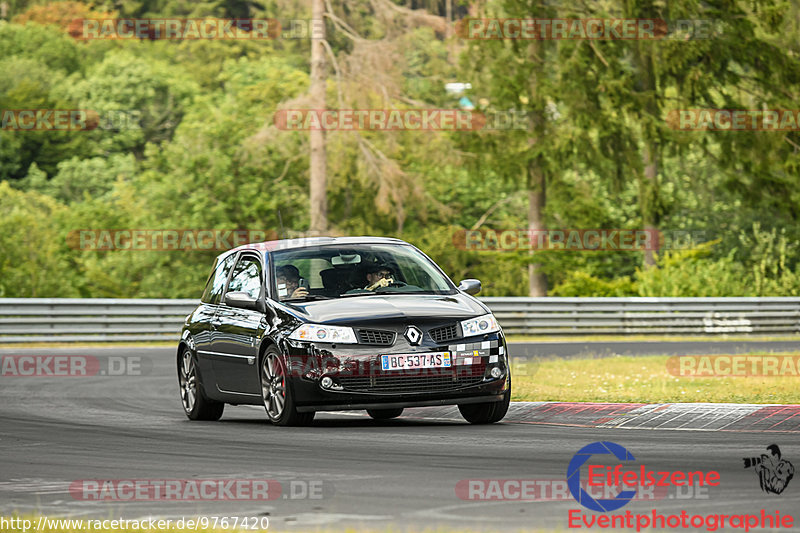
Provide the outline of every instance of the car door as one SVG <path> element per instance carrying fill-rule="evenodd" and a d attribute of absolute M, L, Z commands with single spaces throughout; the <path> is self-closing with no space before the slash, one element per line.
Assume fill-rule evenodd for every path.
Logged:
<path fill-rule="evenodd" d="M 217 317 L 219 305 L 221 301 L 227 281 L 234 265 L 235 253 L 228 256 L 217 264 L 214 271 L 209 279 L 201 300 L 201 305 L 196 315 L 197 329 L 193 335 L 198 357 L 198 363 L 201 373 L 209 382 L 206 386 L 213 386 L 215 380 L 214 376 L 213 361 L 214 356 L 211 351 L 217 334 Z"/>
<path fill-rule="evenodd" d="M 214 369 L 220 390 L 239 394 L 260 395 L 260 381 L 257 362 L 257 339 L 259 329 L 263 329 L 266 324 L 264 315 L 259 311 L 232 307 L 224 304 L 224 296 L 217 312 L 217 329 L 212 348 L 214 355 Z M 243 251 L 239 256 L 231 274 L 225 294 L 240 291 L 248 293 L 252 298 L 261 298 L 264 290 L 262 262 L 258 254 Z"/>

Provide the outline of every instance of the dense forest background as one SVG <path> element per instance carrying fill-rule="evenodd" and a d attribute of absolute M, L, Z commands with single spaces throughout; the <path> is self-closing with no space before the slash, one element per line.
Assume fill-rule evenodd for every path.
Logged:
<path fill-rule="evenodd" d="M 325 3 L 326 48 L 325 97 L 329 108 L 380 109 L 459 108 L 465 96 L 482 112 L 520 112 L 526 117 L 527 129 L 472 131 L 342 131 L 326 133 L 328 233 L 335 235 L 378 235 L 404 238 L 432 256 L 453 279 L 481 278 L 485 295 L 643 296 L 800 296 L 800 135 L 797 128 L 778 132 L 679 131 L 666 118 L 676 108 L 793 109 L 800 107 L 800 7 L 793 1 L 602 0 L 594 2 L 399 0 L 351 0 Z M 79 229 L 256 229 L 293 237 L 309 230 L 309 132 L 277 129 L 272 121 L 275 110 L 309 108 L 311 43 L 306 37 L 265 40 L 78 40 L 69 35 L 70 21 L 77 18 L 235 17 L 310 20 L 311 3 L 293 0 L 242 1 L 124 0 L 94 3 L 5 0 L 0 7 L 0 109 L 93 109 L 104 115 L 133 112 L 134 128 L 116 122 L 88 132 L 0 131 L 0 297 L 198 297 L 217 251 L 99 251 L 74 249 L 66 236 Z M 646 18 L 713 21 L 714 35 L 700 37 L 679 28 L 662 40 L 463 40 L 449 22 L 469 17 Z M 692 231 L 704 237 L 679 249 L 656 251 L 465 251 L 455 245 L 454 236 L 467 229 L 539 228 L 654 228 L 663 232 Z M 463 95 L 444 90 L 447 83 L 470 83 Z"/>

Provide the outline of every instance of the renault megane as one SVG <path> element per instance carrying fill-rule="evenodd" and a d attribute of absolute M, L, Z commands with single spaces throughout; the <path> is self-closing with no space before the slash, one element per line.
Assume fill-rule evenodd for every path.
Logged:
<path fill-rule="evenodd" d="M 466 279 L 456 286 L 435 263 L 417 248 L 399 239 L 364 237 L 329 238 L 322 237 L 249 244 L 218 255 L 198 306 L 186 319 L 177 353 L 177 367 L 182 405 L 187 416 L 194 420 L 219 420 L 226 404 L 263 404 L 268 418 L 275 425 L 302 425 L 310 423 L 317 411 L 364 410 L 376 420 L 398 417 L 408 407 L 455 405 L 466 420 L 475 424 L 495 423 L 506 415 L 512 391 L 506 342 L 498 322 L 487 307 L 472 296 L 481 290 L 480 280 Z"/>

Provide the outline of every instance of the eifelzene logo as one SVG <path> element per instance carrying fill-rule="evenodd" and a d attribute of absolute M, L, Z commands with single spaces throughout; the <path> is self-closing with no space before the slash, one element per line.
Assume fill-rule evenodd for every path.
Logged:
<path fill-rule="evenodd" d="M 638 469 L 626 470 L 624 463 L 632 464 L 636 459 L 632 453 L 619 444 L 607 441 L 601 441 L 589 444 L 578 451 L 570 461 L 567 471 L 567 485 L 572 496 L 581 505 L 593 511 L 604 513 L 617 510 L 626 505 L 636 497 L 638 487 L 660 487 L 696 485 L 703 486 L 718 486 L 720 477 L 718 471 L 656 471 L 649 469 L 643 464 L 638 464 Z M 619 487 L 623 489 L 612 498 L 603 498 L 597 499 L 591 496 L 581 484 L 581 467 L 586 464 L 595 456 L 607 455 L 615 457 L 619 463 L 613 467 L 592 464 L 588 464 L 588 486 L 598 486 Z"/>

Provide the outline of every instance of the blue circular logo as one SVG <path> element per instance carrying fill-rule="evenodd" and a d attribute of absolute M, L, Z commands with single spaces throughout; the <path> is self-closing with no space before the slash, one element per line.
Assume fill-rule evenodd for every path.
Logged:
<path fill-rule="evenodd" d="M 626 505 L 636 494 L 636 490 L 622 490 L 612 499 L 595 499 L 586 492 L 581 486 L 580 468 L 594 455 L 613 455 L 620 461 L 635 461 L 634 456 L 622 446 L 612 442 L 603 441 L 589 444 L 578 451 L 569 463 L 567 471 L 567 483 L 571 494 L 578 503 L 587 508 L 599 512 L 608 512 L 616 510 Z"/>

